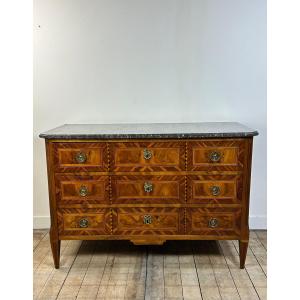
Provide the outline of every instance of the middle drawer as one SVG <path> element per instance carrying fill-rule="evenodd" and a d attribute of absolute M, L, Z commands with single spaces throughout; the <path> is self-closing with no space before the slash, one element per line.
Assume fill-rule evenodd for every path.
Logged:
<path fill-rule="evenodd" d="M 168 204 L 185 203 L 185 176 L 167 175 L 162 176 L 144 175 L 140 175 L 136 176 L 132 175 L 126 176 L 112 176 L 111 182 L 112 186 L 112 203 L 119 204 L 123 203 L 130 204 Z"/>

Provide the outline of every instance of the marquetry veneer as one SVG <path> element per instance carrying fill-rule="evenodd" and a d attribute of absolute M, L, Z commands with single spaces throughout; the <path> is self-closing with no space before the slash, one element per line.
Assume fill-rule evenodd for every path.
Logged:
<path fill-rule="evenodd" d="M 59 268 L 60 241 L 64 239 L 80 239 L 84 240 L 101 239 L 127 239 L 136 244 L 162 244 L 167 240 L 177 240 L 238 239 L 240 248 L 240 268 L 244 267 L 249 237 L 248 221 L 252 146 L 253 137 L 257 132 L 231 137 L 212 137 L 190 138 L 163 138 L 109 138 L 75 138 L 45 135 L 46 141 L 51 221 L 50 237 L 55 266 Z"/>

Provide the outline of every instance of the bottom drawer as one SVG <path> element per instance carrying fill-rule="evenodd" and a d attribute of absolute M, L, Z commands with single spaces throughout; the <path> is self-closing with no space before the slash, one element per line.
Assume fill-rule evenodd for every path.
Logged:
<path fill-rule="evenodd" d="M 58 228 L 60 236 L 68 236 L 97 235 L 105 235 L 111 233 L 110 224 L 110 209 L 86 209 L 84 210 L 71 208 L 73 209 L 62 209 L 58 211 Z"/>
<path fill-rule="evenodd" d="M 210 236 L 236 236 L 240 235 L 241 217 L 241 210 L 238 208 L 191 208 L 187 210 L 187 234 L 203 235 Z"/>
<path fill-rule="evenodd" d="M 184 234 L 184 209 L 174 208 L 153 208 L 119 208 L 113 210 L 113 234 L 120 235 L 165 235 Z"/>

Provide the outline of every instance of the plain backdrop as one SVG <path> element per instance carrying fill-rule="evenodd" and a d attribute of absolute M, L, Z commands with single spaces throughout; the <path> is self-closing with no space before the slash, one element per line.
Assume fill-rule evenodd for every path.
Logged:
<path fill-rule="evenodd" d="M 266 159 L 266 0 L 162 0 L 34 0 L 34 11 L 34 178 L 33 220 L 35 229 L 49 227 L 48 191 L 44 140 L 37 137 L 39 133 L 66 123 L 200 122 L 205 121 L 237 121 L 259 131 L 260 135 L 254 138 L 254 144 L 250 214 L 250 228 L 266 228 L 266 192 L 267 188 Z"/>

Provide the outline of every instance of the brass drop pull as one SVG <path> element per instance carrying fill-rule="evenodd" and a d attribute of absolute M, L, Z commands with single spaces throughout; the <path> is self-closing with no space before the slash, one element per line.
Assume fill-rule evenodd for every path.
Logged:
<path fill-rule="evenodd" d="M 152 192 L 153 190 L 153 184 L 149 182 L 145 182 L 144 185 L 144 191 L 148 193 Z"/>
<path fill-rule="evenodd" d="M 87 196 L 88 192 L 88 188 L 85 186 L 81 186 L 79 190 L 79 192 L 80 196 L 84 197 Z"/>
<path fill-rule="evenodd" d="M 211 162 L 219 162 L 221 158 L 221 153 L 217 151 L 212 151 L 209 156 Z"/>
<path fill-rule="evenodd" d="M 148 149 L 144 149 L 143 151 L 143 155 L 144 159 L 148 160 L 151 159 L 152 155 L 152 152 Z"/>
<path fill-rule="evenodd" d="M 215 218 L 211 218 L 208 223 L 208 226 L 212 228 L 214 228 L 218 226 L 219 224 L 218 220 Z"/>
<path fill-rule="evenodd" d="M 144 224 L 151 224 L 152 222 L 152 216 L 150 215 L 144 215 L 144 216 L 143 220 Z"/>
<path fill-rule="evenodd" d="M 211 188 L 211 192 L 213 196 L 218 196 L 221 192 L 221 190 L 219 186 L 212 186 Z"/>
<path fill-rule="evenodd" d="M 88 223 L 89 223 L 87 219 L 85 218 L 81 219 L 79 221 L 79 227 L 82 228 L 87 228 L 88 227 Z"/>
<path fill-rule="evenodd" d="M 77 163 L 85 163 L 87 159 L 87 157 L 85 153 L 83 152 L 79 152 L 75 155 L 75 159 Z"/>

